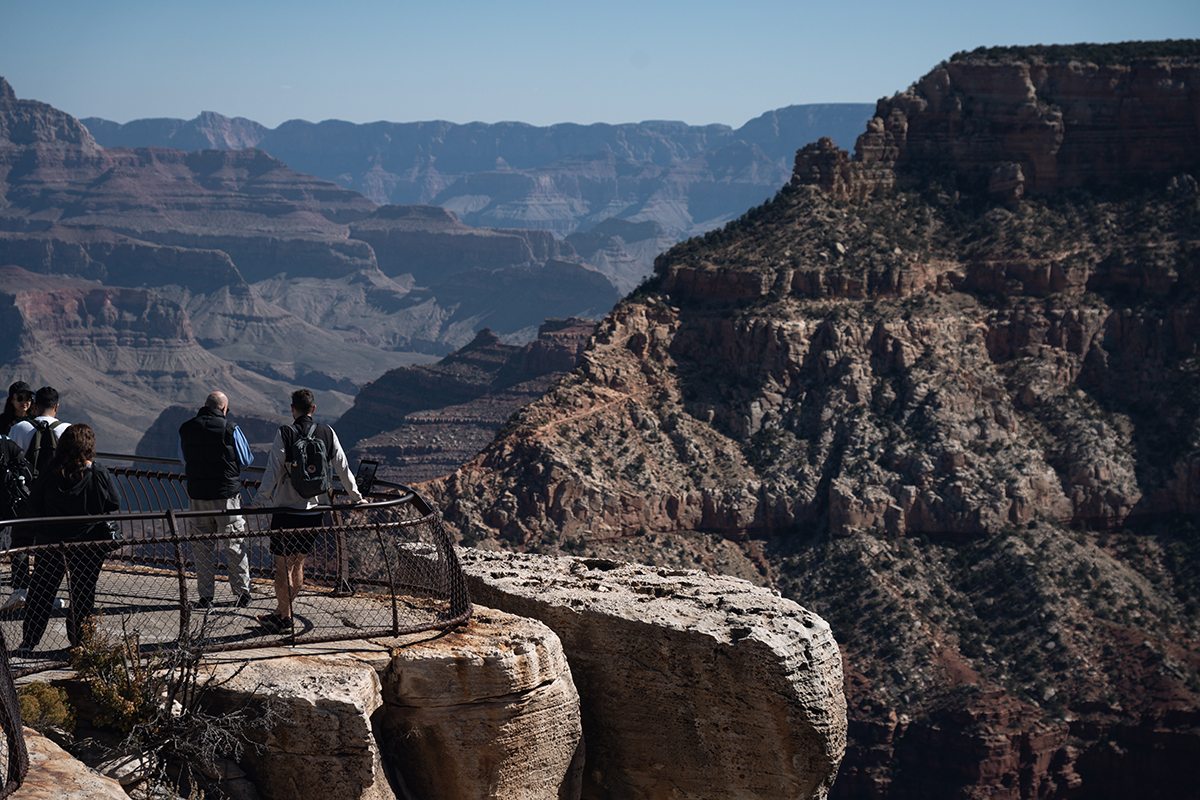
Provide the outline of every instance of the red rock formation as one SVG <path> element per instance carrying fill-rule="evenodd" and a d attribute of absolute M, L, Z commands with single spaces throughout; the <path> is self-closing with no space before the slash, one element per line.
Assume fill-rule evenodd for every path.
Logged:
<path fill-rule="evenodd" d="M 557 379 L 574 368 L 595 327 L 592 321 L 575 319 L 544 322 L 536 340 L 525 346 L 507 345 L 486 328 L 471 343 L 435 364 L 394 369 L 361 389 L 352 408 L 335 425 L 354 456 L 379 459 L 382 477 L 411 484 L 446 474 L 484 448 L 514 411 L 537 398 Z"/>
<path fill-rule="evenodd" d="M 906 92 L 878 102 L 875 116 L 857 141 L 853 162 L 827 139 L 798 151 L 792 183 L 817 185 L 837 197 L 858 197 L 910 183 L 930 171 L 983 181 L 989 192 L 1011 203 L 1027 192 L 1044 194 L 1066 188 L 1110 184 L 1162 174 L 1196 163 L 1200 145 L 1200 67 L 1194 59 L 1150 58 L 1127 64 L 1104 66 L 1078 61 L 1050 61 L 1036 57 L 1023 61 L 976 56 L 953 60 L 928 74 Z"/>
<path fill-rule="evenodd" d="M 426 486 L 463 538 L 511 548 L 643 556 L 666 568 L 708 562 L 714 535 L 742 542 L 741 565 L 828 618 L 847 658 L 850 744 L 833 794 L 842 797 L 1175 797 L 1195 785 L 1199 597 L 1192 568 L 1198 555 L 1188 520 L 1200 496 L 1200 388 L 1194 363 L 1200 348 L 1195 140 L 1180 120 L 1196 114 L 1190 61 L 1091 68 L 1120 90 L 1102 102 L 1056 66 L 1024 63 L 959 59 L 880 107 L 852 161 L 825 142 L 800 151 L 795 183 L 724 229 L 678 245 L 656 261 L 656 280 L 622 303 L 601 323 L 577 370 L 512 418 L 498 439 L 456 473 Z M 1137 130 L 1161 124 L 1171 142 L 1148 137 L 1174 155 L 1160 162 L 1139 151 Z M 1068 524 L 1115 525 L 1139 520 L 1138 533 L 1097 535 Z M 1146 188 L 1136 194 L 1108 184 L 1137 177 Z M 1112 122 L 1122 104 L 1135 110 L 1120 124 Z M 1160 778 L 1149 779 L 1141 763 L 1156 764 Z M 1126 101 L 1145 90 L 1147 109 Z"/>

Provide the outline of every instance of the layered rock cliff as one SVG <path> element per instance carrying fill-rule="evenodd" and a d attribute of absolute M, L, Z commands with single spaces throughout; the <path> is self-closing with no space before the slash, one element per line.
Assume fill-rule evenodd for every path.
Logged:
<path fill-rule="evenodd" d="M 553 382 L 573 369 L 596 324 L 587 319 L 549 320 L 540 327 L 537 339 L 524 347 L 504 343 L 486 328 L 471 343 L 436 363 L 391 370 L 362 388 L 353 405 L 335 425 L 352 458 L 374 458 L 380 462 L 380 477 L 409 484 L 448 474 L 487 445 L 514 411 L 541 396 Z"/>
<path fill-rule="evenodd" d="M 190 403 L 207 395 L 213 385 L 221 385 L 249 406 L 268 408 L 278 404 L 275 387 L 260 376 L 237 367 L 209 353 L 197 341 L 184 308 L 150 290 L 108 287 L 93 282 L 56 276 L 51 280 L 11 267 L 0 267 L 0 335 L 17 357 L 4 370 L 17 377 L 37 375 L 41 385 L 53 385 L 61 394 L 60 416 L 70 422 L 86 422 L 97 430 L 99 448 L 108 452 L 131 452 L 156 415 L 161 398 Z"/>
<path fill-rule="evenodd" d="M 1149 42 L 1124 63 L 1088 64 L 1075 53 L 976 53 L 954 59 L 879 107 L 852 160 L 826 142 L 801 150 L 790 186 L 734 224 L 679 245 L 657 260 L 655 280 L 621 303 L 601 324 L 577 371 L 517 415 L 484 453 L 430 488 L 463 537 L 520 549 L 639 553 L 661 565 L 710 563 L 712 535 L 742 542 L 744 566 L 829 616 L 846 650 L 852 738 L 836 796 L 967 793 L 990 797 L 1118 797 L 1153 752 L 1175 765 L 1157 796 L 1169 797 L 1198 776 L 1185 765 L 1200 699 L 1194 678 L 1200 641 L 1194 543 L 1177 515 L 1194 513 L 1200 461 L 1197 294 L 1200 260 L 1196 72 L 1200 51 L 1158 54 Z M 1136 523 L 1138 532 L 1114 537 L 1071 529 Z M 1108 741 L 1131 755 L 1114 767 Z M 936 752 L 948 768 L 927 770 Z"/>
<path fill-rule="evenodd" d="M 1196 89 L 1200 74 L 1192 47 L 1185 41 L 1152 48 L 1130 48 L 1129 58 L 1100 57 L 1097 64 L 1089 48 L 1020 48 L 1020 58 L 983 49 L 959 54 L 898 95 L 880 100 L 866 132 L 858 140 L 853 161 L 829 142 L 810 144 L 797 153 L 793 181 L 816 184 L 837 197 L 859 197 L 900 185 L 914 185 L 934 172 L 1011 202 L 1027 192 L 1049 193 L 1068 188 L 1112 185 L 1196 167 L 1200 150 Z"/>

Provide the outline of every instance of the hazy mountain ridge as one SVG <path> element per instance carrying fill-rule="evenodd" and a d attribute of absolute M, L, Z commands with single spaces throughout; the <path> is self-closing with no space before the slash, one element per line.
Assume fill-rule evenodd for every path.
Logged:
<path fill-rule="evenodd" d="M 1200 779 L 1190 754 L 1200 737 L 1200 588 L 1194 523 L 1200 463 L 1200 370 L 1200 188 L 1196 174 L 1199 56 L 1141 56 L 1113 65 L 977 55 L 949 62 L 878 107 L 852 158 L 826 141 L 799 152 L 790 186 L 728 227 L 678 245 L 656 262 L 656 280 L 621 303 L 602 323 L 576 371 L 512 418 L 495 442 L 455 474 L 427 486 L 463 538 L 523 549 L 639 557 L 658 564 L 749 570 L 829 618 L 845 651 L 852 740 L 832 797 L 1175 797 Z M 710 547 L 714 535 L 743 542 L 740 567 Z M 1139 527 L 1108 535 L 1068 524 L 1140 520 Z"/>
<path fill-rule="evenodd" d="M 457 124 L 441 121 L 405 123 L 379 122 L 359 125 L 333 120 L 317 123 L 293 120 L 270 130 L 249 121 L 207 112 L 192 120 L 139 120 L 121 125 L 96 118 L 84 120 L 100 143 L 106 146 L 166 146 L 180 149 L 258 147 L 298 169 L 351 188 L 382 205 L 435 204 L 453 210 L 464 222 L 477 226 L 550 230 L 561 236 L 591 227 L 609 217 L 658 222 L 677 239 L 723 224 L 771 195 L 788 174 L 796 148 L 823 135 L 849 144 L 871 112 L 869 103 L 789 106 L 766 113 L 735 130 L 725 125 L 694 126 L 678 122 L 534 126 L 518 122 Z"/>

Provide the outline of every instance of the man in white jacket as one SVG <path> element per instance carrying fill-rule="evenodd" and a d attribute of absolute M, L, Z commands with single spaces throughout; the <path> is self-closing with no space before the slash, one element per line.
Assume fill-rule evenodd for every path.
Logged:
<path fill-rule="evenodd" d="M 270 550 L 276 557 L 275 589 L 277 601 L 276 612 L 258 617 L 263 627 L 273 632 L 290 632 L 293 627 L 293 603 L 304 583 L 304 562 L 315 546 L 317 533 L 308 531 L 292 532 L 296 529 L 309 529 L 322 525 L 322 512 L 309 510 L 329 500 L 327 495 L 306 497 L 297 490 L 291 475 L 291 464 L 296 458 L 295 446 L 298 439 L 310 436 L 323 442 L 327 457 L 352 502 L 361 503 L 363 499 L 337 436 L 331 426 L 315 423 L 312 418 L 316 405 L 312 392 L 305 388 L 291 393 L 291 410 L 294 420 L 293 425 L 281 427 L 274 438 L 259 491 L 253 503 L 255 507 L 291 507 L 296 511 L 273 513 L 271 523 Z"/>

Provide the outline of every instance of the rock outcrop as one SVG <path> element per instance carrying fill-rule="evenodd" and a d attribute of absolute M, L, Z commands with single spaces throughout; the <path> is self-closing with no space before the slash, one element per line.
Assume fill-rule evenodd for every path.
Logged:
<path fill-rule="evenodd" d="M 517 797 L 566 799 L 579 797 L 584 757 L 579 698 L 567 659 L 558 641 L 541 623 L 477 606 L 469 627 L 436 640 L 414 643 L 395 649 L 384 679 L 384 709 L 378 719 L 385 743 L 385 752 L 403 775 L 406 786 L 421 798 L 479 798 Z"/>
<path fill-rule="evenodd" d="M 472 596 L 484 603 L 542 621 L 559 636 L 579 690 L 586 747 L 585 796 L 632 798 L 668 797 L 706 799 L 765 797 L 823 798 L 833 780 L 844 749 L 845 714 L 840 654 L 825 621 L 774 593 L 741 581 L 694 571 L 668 571 L 598 559 L 564 559 L 466 550 L 461 552 Z"/>
<path fill-rule="evenodd" d="M 275 722 L 228 772 L 265 800 L 309 797 L 316 788 L 329 800 L 520 798 L 555 800 L 590 798 L 825 798 L 845 746 L 846 722 L 839 651 L 826 622 L 802 607 L 743 581 L 696 572 L 655 570 L 612 561 L 464 551 L 472 593 L 509 610 L 476 604 L 470 621 L 452 630 L 396 638 L 258 650 L 249 660 L 241 653 L 213 654 L 206 663 L 213 679 L 207 690 L 216 712 L 272 704 Z M 51 797 L 36 760 L 25 798 Z"/>
<path fill-rule="evenodd" d="M 129 796 L 117 780 L 103 776 L 92 770 L 76 759 L 47 737 L 29 728 L 24 728 L 24 735 L 29 756 L 29 770 L 19 790 L 11 796 L 20 800 L 128 800 Z"/>
<path fill-rule="evenodd" d="M 1124 63 L 1096 64 L 1083 57 L 1055 56 L 1030 47 L 1026 57 L 988 51 L 959 54 L 897 96 L 879 101 L 866 133 L 859 136 L 852 161 L 827 138 L 797 152 L 793 183 L 818 185 L 836 198 L 860 197 L 914 183 L 935 173 L 987 188 L 987 193 L 1011 205 L 1027 192 L 1044 194 L 1070 188 L 1111 185 L 1196 166 L 1200 143 L 1200 105 L 1195 88 L 1200 79 L 1200 67 L 1193 56 L 1148 54 Z"/>
<path fill-rule="evenodd" d="M 414 796 L 427 800 L 511 797 L 550 800 L 579 800 L 581 753 L 579 699 L 559 639 L 541 623 L 478 606 L 468 624 L 440 635 L 414 635 L 397 639 L 294 651 L 272 649 L 247 662 L 225 656 L 218 672 L 217 703 L 230 707 L 269 701 L 280 705 L 280 721 L 257 747 L 248 749 L 242 766 L 264 800 L 310 797 L 316 786 L 329 800 L 384 800 Z"/>

